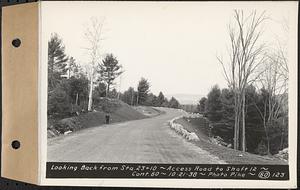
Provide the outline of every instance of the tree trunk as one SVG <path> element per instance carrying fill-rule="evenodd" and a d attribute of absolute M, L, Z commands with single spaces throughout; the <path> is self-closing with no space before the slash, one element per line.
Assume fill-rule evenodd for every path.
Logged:
<path fill-rule="evenodd" d="M 106 95 L 106 97 L 110 98 L 109 97 L 110 84 L 111 83 L 107 82 Z"/>
<path fill-rule="evenodd" d="M 131 97 L 131 105 L 133 105 L 134 97 L 134 92 L 132 92 Z"/>
<path fill-rule="evenodd" d="M 139 101 L 139 93 L 137 91 L 137 96 L 136 105 L 138 105 Z"/>
<path fill-rule="evenodd" d="M 76 97 L 75 104 L 78 105 L 78 98 L 79 94 L 77 92 Z"/>
<path fill-rule="evenodd" d="M 91 74 L 90 87 L 89 96 L 88 107 L 88 111 L 91 111 L 92 109 L 92 101 L 93 87 L 93 77 Z"/>
<path fill-rule="evenodd" d="M 244 151 L 245 153 L 246 149 L 246 141 L 245 132 L 246 134 L 245 127 L 246 129 L 245 124 L 245 92 L 243 92 L 242 99 L 242 140 L 241 138 L 242 144 L 242 151 Z"/>
<path fill-rule="evenodd" d="M 281 138 L 280 149 L 281 151 L 284 147 L 283 148 L 284 142 L 284 128 L 283 128 L 285 125 L 285 119 L 283 119 L 283 127 L 281 129 Z"/>
<path fill-rule="evenodd" d="M 235 94 L 234 95 L 235 105 L 234 103 L 235 107 L 235 114 L 234 129 L 234 149 L 237 150 L 238 148 L 238 114 L 237 99 L 237 94 L 235 90 L 234 89 L 235 93 L 234 91 Z"/>

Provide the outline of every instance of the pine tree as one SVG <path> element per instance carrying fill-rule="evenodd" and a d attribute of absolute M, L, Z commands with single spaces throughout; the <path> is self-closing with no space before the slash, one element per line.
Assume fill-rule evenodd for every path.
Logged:
<path fill-rule="evenodd" d="M 67 72 L 67 64 L 68 58 L 65 53 L 65 47 L 63 43 L 61 38 L 55 33 L 51 35 L 51 38 L 48 42 L 48 87 L 50 91 L 54 89 L 60 82 L 63 74 L 64 76 Z"/>
<path fill-rule="evenodd" d="M 199 101 L 199 103 L 197 105 L 197 111 L 200 113 L 204 113 L 205 111 L 207 99 L 206 97 L 202 97 Z"/>
<path fill-rule="evenodd" d="M 144 78 L 141 78 L 141 79 L 138 84 L 138 89 L 137 87 L 138 91 L 138 101 L 137 103 L 139 104 L 144 105 L 147 99 L 148 93 L 150 89 L 150 85 L 148 81 Z"/>
<path fill-rule="evenodd" d="M 112 55 L 114 54 L 108 54 L 102 61 L 102 63 L 98 64 L 98 71 L 102 80 L 106 83 L 107 87 L 107 91 L 106 94 L 108 95 L 110 91 L 110 87 L 114 84 L 114 80 L 123 73 L 122 68 L 117 59 Z"/>
<path fill-rule="evenodd" d="M 210 120 L 214 122 L 217 122 L 221 120 L 222 116 L 221 112 L 222 112 L 221 94 L 221 92 L 220 88 L 216 85 L 215 85 L 208 94 L 207 97 L 207 107 L 206 111 L 209 119 Z"/>
<path fill-rule="evenodd" d="M 166 101 L 166 99 L 162 92 L 160 92 L 157 98 L 157 102 L 158 106 L 164 106 Z"/>
<path fill-rule="evenodd" d="M 180 106 L 179 102 L 178 101 L 178 100 L 173 97 L 172 97 L 169 102 L 169 107 L 172 108 L 177 108 L 177 110 Z"/>

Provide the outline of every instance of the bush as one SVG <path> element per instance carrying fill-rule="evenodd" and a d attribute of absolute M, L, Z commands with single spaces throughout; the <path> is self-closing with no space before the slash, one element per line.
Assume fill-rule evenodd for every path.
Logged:
<path fill-rule="evenodd" d="M 67 119 L 63 119 L 57 122 L 54 126 L 54 127 L 58 132 L 62 134 L 68 131 L 74 131 L 79 128 L 81 128 L 81 126 L 79 122 L 74 118 L 65 118 Z"/>
<path fill-rule="evenodd" d="M 48 114 L 53 115 L 53 114 L 56 115 L 64 116 L 68 115 L 71 111 L 71 106 L 69 103 L 69 96 L 66 91 L 62 88 L 57 88 L 48 93 Z"/>
<path fill-rule="evenodd" d="M 257 149 L 255 151 L 256 154 L 263 155 L 267 155 L 268 153 L 267 147 L 265 143 L 263 141 L 259 141 L 261 142 L 259 143 Z"/>
<path fill-rule="evenodd" d="M 102 111 L 107 113 L 111 113 L 116 111 L 117 109 L 121 107 L 121 103 L 122 103 L 120 100 L 116 99 L 105 98 L 101 97 L 98 97 L 94 99 L 94 108 L 98 111 Z"/>

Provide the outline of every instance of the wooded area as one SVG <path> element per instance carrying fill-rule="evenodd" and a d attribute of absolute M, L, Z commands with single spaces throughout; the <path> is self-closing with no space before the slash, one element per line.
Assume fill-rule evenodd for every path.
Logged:
<path fill-rule="evenodd" d="M 217 85 L 213 86 L 207 96 L 202 98 L 197 106 L 197 112 L 202 113 L 208 118 L 213 127 L 212 131 L 214 135 L 219 136 L 232 145 L 233 149 L 264 155 L 277 153 L 288 146 L 288 84 L 289 74 L 287 54 L 285 44 L 278 40 L 278 46 L 269 46 L 263 39 L 263 28 L 269 19 L 265 12 L 259 13 L 255 11 L 248 14 L 236 9 L 233 14 L 233 22 L 229 24 L 229 49 L 225 59 L 218 55 L 217 60 L 222 68 L 228 87 L 221 89 Z M 117 90 L 116 81 L 125 71 L 115 54 L 100 52 L 101 46 L 104 21 L 99 21 L 93 18 L 84 34 L 89 45 L 86 49 L 89 57 L 89 63 L 79 64 L 71 55 L 66 55 L 63 41 L 58 34 L 52 34 L 48 44 L 48 118 L 60 119 L 95 110 L 100 98 L 118 99 L 132 106 L 142 105 L 147 106 L 179 108 L 183 107 L 173 96 L 169 101 L 161 91 L 157 96 L 150 91 L 151 83 L 143 77 L 124 92 Z M 285 27 L 286 33 L 289 27 Z"/>
<path fill-rule="evenodd" d="M 90 58 L 90 62 L 86 64 L 79 64 L 72 56 L 66 55 L 63 41 L 58 34 L 53 33 L 48 43 L 48 118 L 52 118 L 61 119 L 86 112 L 93 111 L 96 106 L 93 102 L 97 103 L 99 98 L 118 99 L 132 106 L 143 105 L 179 108 L 180 104 L 173 96 L 170 101 L 160 92 L 158 96 L 157 96 L 150 92 L 150 84 L 148 80 L 142 77 L 137 83 L 136 91 L 133 86 L 131 87 L 123 93 L 117 90 L 116 79 L 121 76 L 124 71 L 116 56 L 111 53 L 106 54 L 100 53 L 104 21 L 100 21 L 94 18 L 91 18 L 90 25 L 86 30 L 84 35 L 89 45 L 86 49 Z"/>
<path fill-rule="evenodd" d="M 232 143 L 234 149 L 262 154 L 273 154 L 288 146 L 287 142 L 288 126 L 288 65 L 287 54 L 284 47 L 278 41 L 278 47 L 268 47 L 267 43 L 262 40 L 263 32 L 263 26 L 268 19 L 264 12 L 260 14 L 254 11 L 247 15 L 242 11 L 235 10 L 233 22 L 229 26 L 230 47 L 228 53 L 228 61 L 224 61 L 221 56 L 217 58 L 223 68 L 225 78 L 228 84 L 228 88 L 220 90 L 218 86 L 214 86 L 209 93 L 206 98 L 202 98 L 199 102 L 198 111 L 206 114 L 214 124 L 216 132 Z"/>

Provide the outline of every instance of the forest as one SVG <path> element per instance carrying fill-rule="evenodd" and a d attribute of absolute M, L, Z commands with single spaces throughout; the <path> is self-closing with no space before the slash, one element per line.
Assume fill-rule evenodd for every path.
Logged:
<path fill-rule="evenodd" d="M 134 87 L 130 87 L 125 91 L 123 93 L 117 90 L 116 79 L 125 72 L 124 71 L 116 56 L 111 53 L 106 54 L 101 57 L 98 55 L 99 47 L 99 39 L 100 33 L 99 29 L 102 23 L 97 20 L 91 20 L 92 24 L 91 28 L 87 29 L 86 38 L 90 45 L 89 50 L 89 54 L 92 61 L 88 64 L 79 64 L 72 56 L 66 55 L 63 40 L 59 35 L 55 33 L 51 34 L 51 38 L 48 42 L 48 107 L 47 111 L 48 115 L 48 119 L 52 119 L 56 120 L 78 115 L 82 113 L 93 111 L 95 107 L 99 104 L 99 99 L 103 98 L 112 99 L 118 99 L 132 106 L 142 105 L 149 106 L 164 107 L 179 108 L 180 106 L 179 102 L 173 97 L 169 100 L 168 100 L 161 91 L 157 96 L 150 92 L 150 82 L 146 79 L 142 77 L 137 83 L 132 85 L 137 85 L 136 90 Z"/>
<path fill-rule="evenodd" d="M 259 13 L 256 11 L 246 14 L 241 10 L 235 10 L 233 14 L 233 22 L 228 26 L 229 36 L 227 59 L 223 59 L 223 56 L 217 56 L 217 59 L 223 69 L 223 74 L 228 84 L 228 88 L 220 89 L 217 85 L 213 86 L 207 96 L 202 98 L 199 102 L 198 107 L 198 111 L 204 114 L 212 123 L 213 131 L 231 144 L 233 149 L 265 155 L 278 153 L 278 151 L 288 147 L 288 84 L 289 74 L 287 53 L 286 40 L 273 39 L 275 45 L 270 45 L 271 42 L 266 42 L 263 30 L 272 19 L 266 16 L 266 12 Z M 288 34 L 288 24 L 283 22 L 282 27 L 285 34 Z"/>

